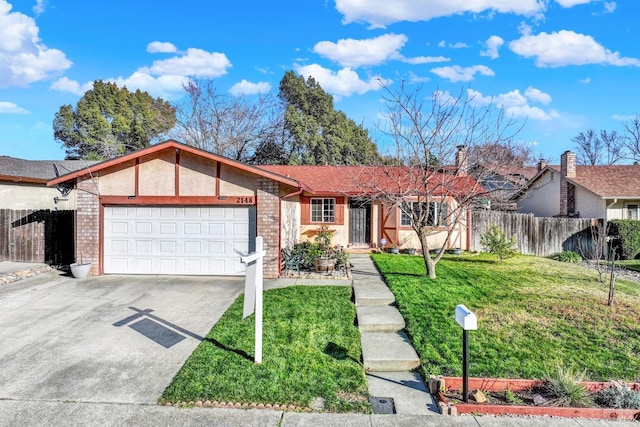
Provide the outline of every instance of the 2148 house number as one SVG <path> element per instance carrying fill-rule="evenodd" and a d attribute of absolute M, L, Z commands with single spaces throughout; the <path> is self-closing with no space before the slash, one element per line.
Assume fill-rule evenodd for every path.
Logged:
<path fill-rule="evenodd" d="M 236 204 L 253 204 L 254 202 L 254 201 L 253 197 L 238 197 L 236 200 Z"/>

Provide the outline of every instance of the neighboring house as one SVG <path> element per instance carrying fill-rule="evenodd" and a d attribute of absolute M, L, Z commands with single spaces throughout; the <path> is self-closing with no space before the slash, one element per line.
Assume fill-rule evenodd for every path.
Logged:
<path fill-rule="evenodd" d="M 60 186 L 52 188 L 47 186 L 47 181 L 54 178 L 86 167 L 96 163 L 91 161 L 72 160 L 50 161 L 39 161 L 21 159 L 4 156 L 0 156 L 0 199 L 2 203 L 0 208 L 5 209 L 37 210 L 41 209 L 56 210 L 75 210 L 75 194 L 70 187 Z"/>
<path fill-rule="evenodd" d="M 362 168 L 323 166 L 251 166 L 170 140 L 165 142 L 52 179 L 48 186 L 73 185 L 77 190 L 76 236 L 76 257 L 92 263 L 92 274 L 162 274 L 243 275 L 246 270 L 239 257 L 254 250 L 256 235 L 263 236 L 266 251 L 265 278 L 280 275 L 280 249 L 306 239 L 311 240 L 323 224 L 336 232 L 332 243 L 349 248 L 374 248 L 383 236 L 391 243 L 420 248 L 417 238 L 398 207 L 388 207 L 370 203 L 353 179 Z M 439 194 L 430 204 L 435 222 L 443 216 L 439 213 L 456 201 L 446 194 Z M 467 243 L 466 229 L 461 226 L 454 231 L 450 246 L 465 248 Z M 443 223 L 441 235 L 446 234 L 447 225 Z"/>
<path fill-rule="evenodd" d="M 529 180 L 533 178 L 541 169 L 542 162 L 537 166 L 482 165 L 477 165 L 471 168 L 469 173 L 477 179 L 482 186 L 487 191 L 488 196 L 481 199 L 481 207 L 488 208 L 495 210 L 512 211 L 518 209 L 514 201 L 513 203 L 513 197 L 526 187 Z"/>
<path fill-rule="evenodd" d="M 576 154 L 570 151 L 561 154 L 561 165 L 545 165 L 530 182 L 527 188 L 516 198 L 519 212 L 532 213 L 536 216 L 543 217 L 561 216 L 566 217 L 601 218 L 607 221 L 613 219 L 639 219 L 640 207 L 640 165 L 584 166 L 576 166 Z"/>

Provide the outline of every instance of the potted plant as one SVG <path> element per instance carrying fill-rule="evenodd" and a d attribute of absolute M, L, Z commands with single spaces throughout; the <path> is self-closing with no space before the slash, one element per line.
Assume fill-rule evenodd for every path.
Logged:
<path fill-rule="evenodd" d="M 399 248 L 397 246 L 393 246 L 388 249 L 389 253 L 396 254 L 400 253 L 399 252 Z"/>
<path fill-rule="evenodd" d="M 415 255 L 416 253 L 416 248 L 406 248 L 405 250 L 408 255 Z"/>
<path fill-rule="evenodd" d="M 71 273 L 73 277 L 81 279 L 85 279 L 89 276 L 91 267 L 91 263 L 84 263 L 83 261 L 82 254 L 80 254 L 80 262 L 70 264 Z"/>
<path fill-rule="evenodd" d="M 329 230 L 327 226 L 321 226 L 315 238 L 315 243 L 313 246 L 312 251 L 314 255 L 314 264 L 317 272 L 329 272 L 334 271 L 337 259 L 334 255 L 334 250 L 331 245 L 331 242 L 334 231 L 333 230 Z"/>

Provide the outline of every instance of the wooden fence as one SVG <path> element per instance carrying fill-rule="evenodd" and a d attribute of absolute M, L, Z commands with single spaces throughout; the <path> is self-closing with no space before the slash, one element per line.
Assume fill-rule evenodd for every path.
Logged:
<path fill-rule="evenodd" d="M 517 243 L 517 250 L 523 254 L 542 256 L 546 256 L 566 250 L 574 251 L 585 257 L 590 257 L 595 244 L 594 238 L 592 234 L 593 226 L 597 224 L 598 219 L 582 218 L 535 217 L 531 214 L 510 213 L 494 211 L 477 211 L 472 213 L 471 236 L 471 250 L 482 251 L 480 241 L 481 237 L 493 224 L 504 230 L 509 238 L 515 235 Z"/>
<path fill-rule="evenodd" d="M 74 211 L 70 210 L 61 211 L 39 210 L 18 210 L 0 209 L 0 260 L 20 262 L 30 262 L 47 263 L 53 265 L 64 265 L 74 262 Z"/>

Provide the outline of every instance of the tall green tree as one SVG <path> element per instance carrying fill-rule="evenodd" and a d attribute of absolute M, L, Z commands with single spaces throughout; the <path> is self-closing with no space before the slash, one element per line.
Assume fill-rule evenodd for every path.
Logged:
<path fill-rule="evenodd" d="M 332 96 L 323 90 L 321 86 L 311 76 L 306 80 L 292 71 L 288 71 L 280 82 L 279 91 L 279 97 L 285 105 L 285 128 L 290 138 L 287 139 L 290 164 L 328 164 L 332 165 L 355 164 L 369 164 L 380 159 L 377 147 L 370 139 L 367 130 L 350 119 L 341 111 L 335 110 Z"/>
<path fill-rule="evenodd" d="M 87 91 L 74 108 L 70 105 L 63 105 L 56 114 L 53 122 L 54 138 L 65 146 L 67 159 L 79 159 L 102 160 L 113 158 L 148 146 L 156 139 L 174 127 L 176 120 L 175 108 L 160 98 L 153 98 L 148 93 L 138 90 L 131 92 L 125 87 L 120 88 L 116 84 L 97 80 L 91 90 Z"/>

